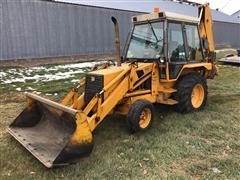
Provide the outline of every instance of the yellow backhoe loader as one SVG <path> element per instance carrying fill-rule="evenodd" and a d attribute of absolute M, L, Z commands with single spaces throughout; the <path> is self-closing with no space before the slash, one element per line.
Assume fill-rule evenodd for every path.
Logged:
<path fill-rule="evenodd" d="M 28 104 L 21 114 L 17 117 L 9 127 L 8 132 L 48 168 L 64 165 L 76 162 L 79 158 L 90 154 L 93 147 L 93 132 L 110 113 L 118 113 L 126 115 L 127 124 L 132 132 L 144 131 L 150 128 L 152 124 L 154 108 L 153 103 L 165 104 L 174 106 L 176 110 L 182 113 L 194 112 L 203 109 L 206 103 L 208 91 L 206 79 L 212 79 L 217 73 L 215 62 L 211 12 L 208 4 L 199 5 L 199 18 L 191 17 L 168 12 L 157 12 L 136 16 L 132 18 L 133 24 L 133 29 L 121 57 L 120 47 L 118 21 L 112 16 L 112 20 L 114 24 L 116 37 L 115 42 L 117 53 L 117 64 L 113 66 L 104 65 L 97 70 L 87 73 L 85 79 L 79 83 L 78 87 L 72 89 L 60 103 L 57 103 L 30 93 L 26 93 Z M 84 84 L 86 90 L 79 95 L 79 87 Z"/>

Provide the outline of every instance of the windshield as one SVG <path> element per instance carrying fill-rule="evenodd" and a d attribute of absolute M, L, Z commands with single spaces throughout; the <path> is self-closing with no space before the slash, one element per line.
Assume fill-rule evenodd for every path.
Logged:
<path fill-rule="evenodd" d="M 163 22 L 157 22 L 155 23 L 150 23 L 138 25 L 135 25 L 128 49 L 126 57 L 129 58 L 150 59 L 158 59 L 160 56 L 162 52 L 163 44 Z"/>

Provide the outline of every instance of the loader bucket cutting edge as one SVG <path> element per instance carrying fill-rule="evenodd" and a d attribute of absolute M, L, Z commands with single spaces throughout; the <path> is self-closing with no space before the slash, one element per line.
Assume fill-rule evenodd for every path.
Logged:
<path fill-rule="evenodd" d="M 40 161 L 48 168 L 70 164 L 75 162 L 81 157 L 88 156 L 91 152 L 93 147 L 93 143 L 85 144 L 79 144 L 75 145 L 71 143 L 71 137 L 74 132 L 76 128 L 76 116 L 77 110 L 72 109 L 54 102 L 30 93 L 26 93 L 27 97 L 30 101 L 29 105 L 19 115 L 8 128 L 8 132 L 30 152 Z"/>

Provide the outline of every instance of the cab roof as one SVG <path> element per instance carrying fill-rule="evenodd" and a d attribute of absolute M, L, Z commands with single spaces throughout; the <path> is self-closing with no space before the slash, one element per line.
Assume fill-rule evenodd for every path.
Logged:
<path fill-rule="evenodd" d="M 178 21 L 185 22 L 195 23 L 199 23 L 199 18 L 184 15 L 171 12 L 154 12 L 156 13 L 145 14 L 132 17 L 132 21 L 135 22 L 154 21 L 153 20 L 165 19 Z"/>

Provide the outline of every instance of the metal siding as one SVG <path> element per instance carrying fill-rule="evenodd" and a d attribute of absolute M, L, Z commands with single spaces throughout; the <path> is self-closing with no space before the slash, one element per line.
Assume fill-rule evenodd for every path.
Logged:
<path fill-rule="evenodd" d="M 9 52 L 10 46 L 9 48 L 10 44 L 9 39 L 10 34 L 9 30 L 10 28 L 8 12 L 8 8 L 6 4 L 6 1 L 4 1 L 2 2 L 2 6 L 3 22 L 3 31 L 1 31 L 1 35 L 0 35 L 2 43 L 3 41 L 3 46 L 0 48 L 3 48 L 2 52 L 3 54 L 1 59 L 7 59 L 9 53 L 11 52 Z"/>
<path fill-rule="evenodd" d="M 240 48 L 240 24 L 232 23 L 217 22 L 219 21 L 215 22 L 214 23 L 214 36 L 215 44 L 229 44 L 233 46 L 235 48 Z"/>
<path fill-rule="evenodd" d="M 86 6 L 81 6 L 69 4 L 56 3 L 33 0 L 21 0 L 15 1 L 1 0 L 0 5 L 0 26 L 1 24 L 0 36 L 1 40 L 0 55 L 0 60 L 11 59 L 40 58 L 49 57 L 98 54 L 110 54 L 115 52 L 114 43 L 114 29 L 111 20 L 111 16 L 115 16 L 119 20 L 121 40 L 121 45 L 123 48 L 128 34 L 131 29 L 131 17 L 139 13 L 135 12 L 117 10 Z M 231 44 L 235 47 L 239 47 L 240 37 L 240 24 L 227 23 L 219 22 L 215 22 L 214 27 L 214 31 L 216 44 L 222 44 L 226 43 Z"/>
<path fill-rule="evenodd" d="M 1 35 L 5 33 L 4 31 L 3 22 L 3 16 L 2 3 L 0 3 L 0 34 L 0 38 L 2 38 Z M 5 42 L 4 43 L 3 39 L 1 39 L 0 42 L 0 59 L 2 59 L 4 55 L 3 54 L 3 53 L 5 49 L 4 50 L 5 44 L 4 46 Z"/>
<path fill-rule="evenodd" d="M 21 15 L 21 8 L 18 9 L 19 13 L 18 15 L 17 12 L 17 7 L 19 3 L 17 2 L 15 3 L 7 3 L 8 13 L 8 18 L 9 28 L 8 30 L 10 34 L 9 34 L 10 36 L 6 38 L 9 38 L 9 52 L 11 51 L 12 56 L 13 58 L 17 55 L 15 54 L 20 54 L 19 52 L 20 49 L 18 45 L 20 41 L 20 37 L 22 36 L 22 24 L 19 20 L 19 18 Z M 23 41 L 23 43 L 22 46 L 24 43 Z M 18 24 L 18 28 L 17 26 Z"/>
<path fill-rule="evenodd" d="M 58 7 L 56 8 L 58 16 L 56 20 L 58 22 L 58 26 L 56 27 L 57 29 L 56 28 L 57 33 L 59 36 L 59 50 L 58 54 L 61 55 L 63 55 L 65 51 L 66 47 L 65 47 L 67 42 L 66 41 L 65 37 L 68 35 L 67 32 L 67 28 L 65 23 L 63 22 L 66 21 L 66 12 L 65 7 L 63 10 L 62 5 L 63 4 L 58 4 Z"/>

